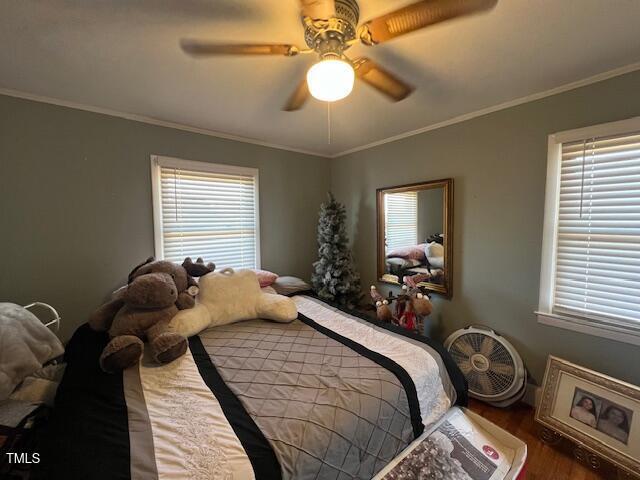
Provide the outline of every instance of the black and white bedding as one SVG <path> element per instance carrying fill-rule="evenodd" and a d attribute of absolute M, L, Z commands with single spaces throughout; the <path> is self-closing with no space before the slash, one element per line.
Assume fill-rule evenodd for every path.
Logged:
<path fill-rule="evenodd" d="M 190 338 L 188 354 L 167 365 L 157 366 L 145 361 L 119 375 L 102 374 L 97 360 L 108 339 L 84 326 L 77 331 L 67 347 L 67 369 L 57 395 L 49 439 L 50 448 L 43 455 L 42 464 L 50 478 L 89 479 L 370 479 L 428 427 L 442 417 L 453 404 L 466 404 L 466 382 L 444 349 L 427 339 L 381 325 L 372 324 L 307 295 L 294 296 L 300 318 L 289 324 L 253 320 L 212 328 Z"/>

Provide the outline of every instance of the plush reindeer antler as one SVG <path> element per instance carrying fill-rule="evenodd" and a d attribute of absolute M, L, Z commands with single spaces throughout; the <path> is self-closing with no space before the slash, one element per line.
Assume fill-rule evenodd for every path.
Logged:
<path fill-rule="evenodd" d="M 379 301 L 383 301 L 384 297 L 379 293 L 376 286 L 375 285 L 371 285 L 370 290 L 371 298 L 373 299 L 374 303 Z"/>
<path fill-rule="evenodd" d="M 378 292 L 376 287 L 373 284 L 370 289 L 370 293 L 376 307 L 376 314 L 379 321 L 386 322 L 391 322 L 393 318 L 391 310 L 389 307 L 389 302 Z"/>
<path fill-rule="evenodd" d="M 411 289 L 417 289 L 417 284 L 424 281 L 428 281 L 432 275 L 425 273 L 421 274 L 417 274 L 410 276 L 405 276 L 403 279 L 404 283 Z"/>

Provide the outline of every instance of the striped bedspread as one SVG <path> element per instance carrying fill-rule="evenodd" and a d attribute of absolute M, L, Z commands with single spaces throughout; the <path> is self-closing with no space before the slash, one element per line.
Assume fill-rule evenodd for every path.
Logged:
<path fill-rule="evenodd" d="M 189 339 L 189 349 L 184 357 L 161 367 L 143 359 L 140 365 L 115 376 L 100 372 L 97 359 L 108 339 L 84 326 L 78 329 L 67 348 L 68 367 L 58 393 L 49 435 L 49 447 L 43 454 L 42 466 L 50 478 L 81 479 L 370 479 L 454 404 L 467 402 L 463 378 L 443 348 L 425 338 L 370 323 L 309 296 L 294 296 L 300 318 L 288 325 L 258 319 L 210 329 Z"/>

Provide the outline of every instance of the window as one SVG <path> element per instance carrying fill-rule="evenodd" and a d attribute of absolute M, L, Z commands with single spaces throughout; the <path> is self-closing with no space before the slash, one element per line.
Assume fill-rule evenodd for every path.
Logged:
<path fill-rule="evenodd" d="M 255 169 L 188 161 L 165 157 L 154 156 L 151 160 L 154 214 L 155 248 L 157 257 L 179 262 L 188 256 L 195 258 L 201 257 L 216 264 L 218 268 L 228 267 L 237 268 L 260 268 L 259 245 L 258 180 L 258 171 Z"/>
<path fill-rule="evenodd" d="M 412 246 L 417 244 L 418 231 L 417 218 L 417 191 L 411 192 L 393 193 L 385 194 L 385 215 L 386 237 L 386 247 L 388 251 L 403 247 Z"/>
<path fill-rule="evenodd" d="M 550 137 L 540 298 L 538 317 L 541 322 L 640 345 L 640 117 L 629 120 L 557 134 Z"/>

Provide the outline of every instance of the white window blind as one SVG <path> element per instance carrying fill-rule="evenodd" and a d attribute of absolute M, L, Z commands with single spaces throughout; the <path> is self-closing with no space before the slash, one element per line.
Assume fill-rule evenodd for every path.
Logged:
<path fill-rule="evenodd" d="M 155 156 L 155 183 L 154 187 L 156 228 L 156 250 L 160 250 L 160 257 L 180 263 L 186 257 L 202 257 L 208 261 L 213 261 L 218 267 L 259 268 L 258 241 L 257 170 L 198 162 L 184 161 Z"/>
<path fill-rule="evenodd" d="M 614 325 L 640 326 L 640 131 L 600 137 L 584 138 L 578 141 L 562 143 L 557 221 L 557 230 L 552 313 L 580 317 Z"/>
<path fill-rule="evenodd" d="M 417 192 L 406 192 L 385 194 L 385 230 L 387 251 L 403 247 L 411 246 L 417 244 L 418 229 L 417 220 Z"/>

